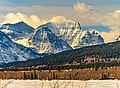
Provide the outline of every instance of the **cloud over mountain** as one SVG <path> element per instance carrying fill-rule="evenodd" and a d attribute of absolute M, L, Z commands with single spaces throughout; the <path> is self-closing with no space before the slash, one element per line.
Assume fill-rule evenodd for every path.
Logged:
<path fill-rule="evenodd" d="M 3 16 L 4 22 L 3 20 L 2 24 L 9 23 L 16 23 L 22 21 L 26 22 L 29 26 L 30 25 L 35 28 L 42 24 L 43 21 L 46 21 L 44 20 L 40 20 L 40 18 L 38 16 L 34 15 L 28 16 L 22 13 L 8 13 L 7 15 Z"/>

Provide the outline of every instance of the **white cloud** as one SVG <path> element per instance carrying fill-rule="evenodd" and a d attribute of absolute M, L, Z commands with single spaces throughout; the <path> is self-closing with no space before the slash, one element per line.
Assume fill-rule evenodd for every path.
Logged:
<path fill-rule="evenodd" d="M 120 26 L 120 10 L 115 11 L 114 13 L 104 17 L 102 21 L 102 24 L 105 25 L 112 26 L 116 25 Z"/>
<path fill-rule="evenodd" d="M 93 12 L 93 9 L 91 10 L 92 9 L 85 11 L 76 11 L 75 8 L 74 9 L 75 5 L 78 5 L 76 4 L 78 3 L 74 4 L 74 7 L 72 6 L 43 6 L 39 5 L 27 6 L 13 6 L 15 7 L 11 6 L 0 6 L 0 12 L 3 12 L 3 14 L 13 12 L 13 13 L 17 13 L 18 12 L 23 13 L 27 15 L 31 15 L 33 14 L 37 16 L 38 16 L 43 19 L 48 20 L 53 17 L 61 15 L 62 16 L 64 16 L 76 21 L 80 21 L 83 25 L 89 25 L 96 24 L 96 22 L 91 21 L 90 16 L 91 15 L 95 14 L 91 12 Z M 86 8 L 88 6 L 89 9 L 89 6 L 85 4 Z M 88 12 L 87 11 L 90 11 L 90 13 Z M 82 12 L 82 14 L 80 13 Z M 87 14 L 85 13 L 87 12 Z M 1 23 L 1 19 L 0 21 Z M 84 6 L 83 7 L 84 9 Z"/>
<path fill-rule="evenodd" d="M 13 13 L 10 13 L 8 14 L 4 16 L 3 15 L 4 21 L 3 20 L 2 24 L 9 23 L 16 23 L 22 21 L 23 21 L 29 25 L 35 28 L 39 26 L 44 22 L 46 21 L 44 20 L 40 20 L 40 18 L 38 16 L 34 15 L 28 16 L 22 13 L 15 13 L 17 14 Z"/>
<path fill-rule="evenodd" d="M 92 10 L 92 7 L 89 5 L 84 4 L 86 3 L 80 3 L 78 2 L 74 4 L 74 8 L 75 10 L 80 12 L 81 13 L 86 13 Z"/>
<path fill-rule="evenodd" d="M 41 18 L 49 19 L 53 17 L 54 16 L 62 15 L 66 16 L 70 16 L 72 19 L 71 14 L 72 16 L 73 12 L 75 12 L 74 8 L 70 6 L 44 6 L 38 5 L 35 5 L 31 6 L 14 6 L 16 7 L 10 6 L 0 6 L 0 12 L 7 13 L 13 12 L 14 13 L 21 12 L 19 13 L 24 13 L 28 15 L 32 15 L 33 14 L 39 16 Z"/>
<path fill-rule="evenodd" d="M 109 26 L 120 26 L 120 10 L 117 10 L 112 13 L 110 13 L 105 16 L 98 16 L 94 17 L 94 20 L 102 24 L 102 25 Z"/>

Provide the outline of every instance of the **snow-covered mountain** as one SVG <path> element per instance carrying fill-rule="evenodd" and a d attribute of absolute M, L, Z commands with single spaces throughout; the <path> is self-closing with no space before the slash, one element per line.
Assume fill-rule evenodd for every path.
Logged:
<path fill-rule="evenodd" d="M 80 48 L 84 46 L 88 46 L 93 45 L 102 44 L 104 43 L 104 39 L 95 31 L 87 31 L 83 29 L 81 29 L 81 26 L 79 22 L 77 22 L 70 20 L 65 17 L 61 16 L 57 16 L 52 19 L 47 23 L 43 25 L 41 25 L 36 29 L 35 29 L 23 22 L 21 22 L 14 24 L 4 24 L 0 29 L 3 32 L 7 35 L 15 42 L 19 44 L 21 44 L 27 47 L 34 48 L 37 50 L 34 50 L 40 53 L 58 53 L 64 51 L 69 50 L 73 48 L 73 49 Z"/>
<path fill-rule="evenodd" d="M 2 25 L 2 27 L 0 28 L 2 32 L 3 32 L 7 35 L 15 42 L 23 45 L 27 47 L 35 48 L 38 51 L 36 52 L 43 53 L 58 53 L 63 51 L 70 50 L 72 49 L 68 43 L 61 38 L 55 35 L 50 29 L 45 27 L 46 25 L 41 26 L 38 28 L 36 30 L 25 23 L 23 22 L 18 22 L 20 23 L 12 24 L 6 24 Z M 47 40 L 48 38 L 47 42 L 44 38 L 45 36 Z M 56 28 L 51 28 L 54 29 Z M 44 40 L 39 40 L 42 39 Z M 51 31 L 51 33 L 49 32 Z"/>
<path fill-rule="evenodd" d="M 72 47 L 74 47 L 73 43 L 76 42 L 73 40 L 77 39 L 80 40 L 77 38 L 80 38 L 82 31 L 79 23 L 75 22 L 67 23 L 59 23 L 61 24 L 56 23 L 58 24 L 50 22 L 46 24 L 47 27 L 54 33 L 55 33 L 56 36 L 60 36 L 61 37 Z"/>
<path fill-rule="evenodd" d="M 55 33 L 54 33 L 50 30 L 51 28 L 49 28 L 49 25 L 48 27 L 45 23 L 45 25 L 39 26 L 36 30 L 36 31 L 35 35 L 31 38 L 29 40 L 29 44 L 30 44 L 35 47 L 38 52 L 41 53 L 58 53 L 63 51 L 70 50 L 72 49 L 70 45 L 60 37 L 56 36 Z M 53 30 L 54 29 L 56 28 L 52 28 Z"/>
<path fill-rule="evenodd" d="M 27 46 L 27 44 L 26 44 L 28 39 L 30 38 L 30 35 L 31 37 L 35 29 L 23 22 L 19 22 L 14 24 L 9 24 L 9 23 L 7 24 L 3 24 L 0 28 L 1 31 L 5 33 L 5 34 L 9 36 L 9 38 L 10 38 L 15 42 L 21 44 L 25 46 Z"/>
<path fill-rule="evenodd" d="M 34 28 L 33 28 L 25 23 L 23 22 L 19 22 L 15 24 L 5 24 L 1 26 L 3 27 L 0 28 L 2 32 L 3 32 L 9 36 L 10 37 L 12 38 L 10 39 L 18 40 L 22 38 L 30 37 L 33 32 L 34 32 Z"/>
<path fill-rule="evenodd" d="M 29 59 L 32 59 L 37 58 L 41 56 L 40 54 L 36 53 L 33 51 L 32 50 L 32 49 L 24 47 L 25 46 L 16 43 L 11 40 L 7 35 L 0 31 L 0 64 L 11 62 L 20 61 L 25 61 Z"/>
<path fill-rule="evenodd" d="M 86 31 L 83 29 L 82 31 L 81 26 L 79 22 L 75 22 L 67 19 L 67 18 L 60 16 L 56 17 L 55 17 L 51 20 L 49 21 L 52 23 L 48 23 L 46 24 L 51 30 L 52 31 L 58 36 L 61 36 L 66 42 L 67 40 L 67 42 L 71 47 L 75 49 L 76 48 L 80 48 L 80 47 L 93 45 L 102 44 L 104 43 L 104 39 L 95 31 Z"/>
<path fill-rule="evenodd" d="M 75 46 L 75 48 L 79 48 L 80 47 L 94 45 L 103 44 L 104 43 L 104 39 L 95 31 L 94 30 L 92 31 L 84 31 L 82 35 L 81 36 L 81 40 L 78 44 L 78 45 Z"/>

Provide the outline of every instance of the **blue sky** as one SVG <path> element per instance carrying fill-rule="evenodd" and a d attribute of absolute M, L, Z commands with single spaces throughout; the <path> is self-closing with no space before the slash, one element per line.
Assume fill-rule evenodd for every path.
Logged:
<path fill-rule="evenodd" d="M 59 6 L 58 5 L 62 6 L 66 5 L 64 6 L 69 6 L 74 4 L 75 2 L 80 1 L 78 2 L 82 2 L 92 5 L 120 5 L 120 0 L 1 0 L 0 2 L 4 2 L 4 4 L 9 5 L 7 4 L 12 5 L 26 5 L 24 6 L 28 5 L 26 6 L 33 5 L 38 5 L 53 6 L 57 6 L 55 5 Z"/>

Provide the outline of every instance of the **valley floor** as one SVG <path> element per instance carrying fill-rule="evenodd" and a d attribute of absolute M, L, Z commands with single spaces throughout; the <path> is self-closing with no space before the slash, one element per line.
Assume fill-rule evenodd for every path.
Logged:
<path fill-rule="evenodd" d="M 120 81 L 118 80 L 90 80 L 86 81 L 76 80 L 50 80 L 52 81 L 44 80 L 0 80 L 0 88 L 120 88 Z"/>

